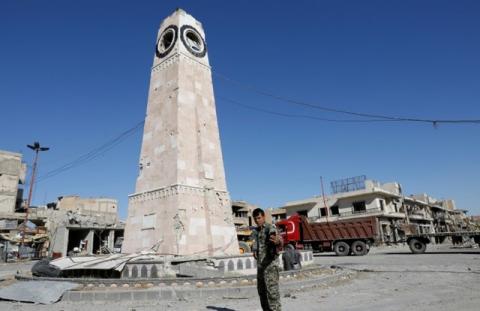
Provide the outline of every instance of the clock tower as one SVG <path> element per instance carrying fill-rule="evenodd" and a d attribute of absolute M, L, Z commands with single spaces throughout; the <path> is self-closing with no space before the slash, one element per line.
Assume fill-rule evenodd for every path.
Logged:
<path fill-rule="evenodd" d="M 239 253 L 236 231 L 232 219 L 231 204 L 226 184 L 212 82 L 204 31 L 200 22 L 181 9 L 177 10 L 163 21 L 158 32 L 151 75 L 147 109 L 139 163 L 139 172 L 136 184 L 135 193 L 129 196 L 128 215 L 122 252 L 129 253 L 152 248 L 163 254 L 186 255 L 235 255 Z"/>

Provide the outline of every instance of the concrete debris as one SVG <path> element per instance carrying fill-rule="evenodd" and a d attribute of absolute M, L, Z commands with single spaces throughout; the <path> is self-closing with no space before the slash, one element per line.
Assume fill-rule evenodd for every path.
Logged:
<path fill-rule="evenodd" d="M 109 226 L 115 225 L 115 222 L 111 221 L 103 221 L 97 217 L 88 215 L 84 215 L 73 211 L 68 211 L 66 215 L 69 224 L 76 224 L 81 225 L 85 227 L 89 227 L 103 225 L 108 227 Z"/>
<path fill-rule="evenodd" d="M 224 276 L 224 272 L 217 269 L 209 265 L 205 262 L 185 262 L 174 266 L 174 268 L 177 272 L 178 276 L 187 277 L 200 278 L 219 277 Z"/>
<path fill-rule="evenodd" d="M 24 239 L 24 243 L 30 243 L 34 242 L 39 243 L 46 241 L 48 239 L 48 235 L 46 234 L 36 234 L 32 236 L 26 236 Z M 14 243 L 21 243 L 22 239 L 20 236 L 11 237 L 9 234 L 1 233 L 0 234 L 0 240 L 8 241 Z"/>
<path fill-rule="evenodd" d="M 78 284 L 70 282 L 42 281 L 32 281 L 28 282 L 18 282 L 0 289 L 0 299 L 21 302 L 28 302 L 44 304 L 52 304 L 58 301 L 66 291 L 76 288 Z M 41 291 L 37 290 L 42 287 Z"/>
<path fill-rule="evenodd" d="M 88 256 L 68 257 L 64 257 L 50 261 L 50 265 L 57 267 L 63 271 L 66 270 L 115 270 L 121 272 L 123 269 L 126 262 L 138 260 L 152 260 L 156 259 L 153 253 L 146 253 L 122 254 L 118 254 L 98 256 Z"/>
<path fill-rule="evenodd" d="M 52 277 L 77 277 L 109 274 L 118 277 L 127 269 L 125 265 L 133 266 L 147 262 L 155 262 L 159 270 L 157 272 L 156 277 L 173 277 L 177 276 L 200 278 L 220 277 L 224 275 L 224 272 L 215 267 L 214 262 L 210 259 L 203 256 L 186 256 L 160 255 L 151 250 L 130 254 L 117 254 L 90 256 L 82 256 L 64 257 L 49 261 L 42 261 L 32 267 L 32 274 L 37 276 Z"/>
<path fill-rule="evenodd" d="M 4 219 L 0 219 L 0 230 L 13 230 L 17 228 L 18 222 L 17 220 Z"/>
<path fill-rule="evenodd" d="M 50 266 L 49 260 L 43 259 L 34 264 L 31 269 L 32 275 L 40 277 L 59 277 L 61 273 L 61 271 L 58 267 L 51 265 Z"/>

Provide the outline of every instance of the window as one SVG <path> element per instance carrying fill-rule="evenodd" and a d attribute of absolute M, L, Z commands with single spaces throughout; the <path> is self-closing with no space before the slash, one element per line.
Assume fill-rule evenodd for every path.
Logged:
<path fill-rule="evenodd" d="M 366 206 L 365 201 L 362 201 L 358 202 L 353 202 L 353 212 L 356 213 L 361 213 L 366 211 Z"/>
<path fill-rule="evenodd" d="M 381 199 L 379 200 L 380 204 L 381 211 L 384 211 L 384 200 Z"/>
<path fill-rule="evenodd" d="M 331 215 L 339 215 L 339 207 L 336 205 L 330 207 Z"/>
<path fill-rule="evenodd" d="M 301 216 L 309 217 L 308 216 L 308 211 L 307 210 L 304 210 L 296 212 Z"/>
<path fill-rule="evenodd" d="M 327 212 L 326 208 L 319 208 L 320 212 L 320 216 L 323 217 L 327 216 L 327 215 L 326 211 Z"/>
<path fill-rule="evenodd" d="M 241 218 L 245 218 L 248 217 L 247 212 L 242 211 L 238 211 L 234 213 L 235 217 Z"/>

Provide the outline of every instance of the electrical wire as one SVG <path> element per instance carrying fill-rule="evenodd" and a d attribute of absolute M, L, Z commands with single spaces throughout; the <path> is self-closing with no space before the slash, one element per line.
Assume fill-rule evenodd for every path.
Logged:
<path fill-rule="evenodd" d="M 206 66 L 209 68 L 212 74 L 244 90 L 250 91 L 256 94 L 293 104 L 335 113 L 339 113 L 344 114 L 367 118 L 383 119 L 393 121 L 410 122 L 429 123 L 435 128 L 441 123 L 464 124 L 480 124 L 480 119 L 431 119 L 411 118 L 376 114 L 364 113 L 340 109 L 305 102 L 289 98 L 271 93 L 256 87 L 250 84 L 242 83 L 234 79 L 230 78 L 224 74 L 216 71 L 212 67 Z M 200 65 L 204 66 L 204 64 L 195 59 L 190 59 L 192 60 Z M 368 122 L 376 122 L 376 120 L 371 120 Z"/>
<path fill-rule="evenodd" d="M 229 102 L 229 103 L 252 110 L 274 115 L 291 118 L 308 119 L 322 121 L 330 122 L 347 123 L 359 123 L 380 122 L 397 122 L 400 120 L 380 119 L 335 119 L 318 117 L 310 115 L 293 114 L 278 112 L 257 107 L 246 104 L 221 96 L 216 96 L 222 101 Z"/>
<path fill-rule="evenodd" d="M 142 128 L 144 121 L 137 123 L 137 124 L 131 128 L 121 133 L 117 136 L 105 143 L 101 145 L 82 155 L 74 160 L 46 173 L 45 175 L 40 176 L 37 180 L 37 182 L 40 182 L 55 176 L 69 170 L 89 162 L 101 156 L 119 144 Z"/>
<path fill-rule="evenodd" d="M 431 124 L 435 127 L 442 123 L 463 124 L 480 124 L 480 119 L 433 119 L 411 118 L 376 114 L 364 113 L 340 109 L 328 107 L 289 98 L 268 92 L 249 84 L 239 82 L 239 81 L 232 79 L 221 73 L 217 72 L 212 69 L 212 73 L 216 76 L 236 86 L 241 89 L 246 90 L 265 97 L 269 97 L 279 101 L 281 101 L 292 104 L 329 112 L 345 114 L 365 118 L 374 118 L 374 120 L 370 120 L 367 122 L 377 122 L 377 119 L 381 119 L 393 121 L 410 122 L 418 122 Z"/>
<path fill-rule="evenodd" d="M 225 75 L 211 69 L 212 74 L 244 90 L 252 92 L 256 94 L 292 104 L 334 113 L 344 114 L 359 117 L 365 119 L 344 119 L 326 118 L 309 115 L 299 114 L 293 114 L 269 110 L 245 104 L 235 100 L 219 96 L 221 100 L 252 110 L 260 112 L 284 117 L 316 120 L 321 121 L 343 123 L 358 123 L 381 122 L 415 122 L 430 123 L 435 127 L 441 123 L 462 124 L 480 124 L 480 119 L 432 119 L 410 118 L 377 114 L 364 113 L 334 108 L 324 106 L 292 99 L 271 93 L 260 89 L 252 85 L 246 84 L 230 78 Z M 36 182 L 43 181 L 69 170 L 89 162 L 101 156 L 119 144 L 142 128 L 144 121 L 138 123 L 133 127 L 121 133 L 116 137 L 72 161 L 65 164 L 39 177 Z"/>

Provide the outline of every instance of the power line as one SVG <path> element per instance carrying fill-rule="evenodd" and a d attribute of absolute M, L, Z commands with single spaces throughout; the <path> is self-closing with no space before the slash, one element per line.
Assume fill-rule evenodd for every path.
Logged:
<path fill-rule="evenodd" d="M 436 128 L 440 123 L 465 124 L 480 124 L 480 119 L 433 119 L 411 118 L 376 114 L 364 113 L 341 109 L 333 108 L 316 104 L 309 103 L 289 98 L 271 93 L 256 87 L 250 84 L 242 83 L 227 76 L 217 71 L 210 67 L 212 74 L 224 80 L 233 84 L 242 89 L 267 97 L 293 104 L 335 113 L 339 113 L 351 115 L 359 117 L 381 119 L 393 121 L 410 122 L 428 123 L 432 125 Z M 200 62 L 192 59 L 194 61 L 203 66 L 205 65 Z"/>
<path fill-rule="evenodd" d="M 63 165 L 55 169 L 50 171 L 38 178 L 38 182 L 43 181 L 50 178 L 91 161 L 101 156 L 122 142 L 127 138 L 135 134 L 138 130 L 142 128 L 144 121 L 138 123 L 131 128 L 121 133 L 117 136 L 103 144 L 82 155 L 74 160 Z"/>
<path fill-rule="evenodd" d="M 244 90 L 246 90 L 262 96 L 269 97 L 274 99 L 292 104 L 330 112 L 351 115 L 359 117 L 368 118 L 381 119 L 393 121 L 410 122 L 415 122 L 428 123 L 434 126 L 443 123 L 462 124 L 460 123 L 469 124 L 480 124 L 480 119 L 432 119 L 410 118 L 377 114 L 364 113 L 340 109 L 328 107 L 289 98 L 268 92 L 249 84 L 243 83 L 228 77 L 223 74 L 217 72 L 212 69 L 212 73 L 218 77 Z M 368 122 L 375 122 L 379 120 L 371 120 Z"/>
<path fill-rule="evenodd" d="M 382 119 L 339 119 L 325 118 L 308 115 L 293 114 L 278 112 L 257 107 L 246 104 L 221 96 L 217 96 L 220 100 L 228 102 L 238 106 L 246 108 L 252 110 L 274 115 L 291 118 L 308 119 L 331 122 L 348 123 L 359 123 L 380 122 L 398 122 L 398 120 Z"/>
<path fill-rule="evenodd" d="M 245 108 L 256 111 L 284 117 L 293 118 L 309 119 L 322 121 L 344 123 L 392 122 L 418 122 L 429 123 L 436 127 L 438 124 L 445 123 L 461 124 L 459 123 L 480 124 L 480 119 L 432 119 L 410 118 L 357 112 L 353 111 L 338 109 L 300 101 L 277 95 L 267 92 L 248 84 L 241 83 L 222 74 L 217 72 L 212 69 L 212 73 L 224 80 L 233 84 L 242 89 L 247 90 L 260 95 L 293 104 L 329 112 L 345 114 L 369 119 L 346 119 L 324 118 L 310 115 L 296 114 L 292 114 L 269 110 L 249 105 L 224 97 L 218 96 L 220 99 Z M 50 178 L 91 161 L 101 156 L 119 144 L 142 128 L 144 121 L 141 121 L 131 128 L 121 133 L 116 137 L 74 160 L 63 165 L 39 177 L 37 183 Z"/>
<path fill-rule="evenodd" d="M 41 182 L 58 175 L 66 171 L 70 170 L 87 163 L 103 155 L 118 145 L 142 128 L 144 121 L 142 121 L 103 144 L 80 156 L 72 161 L 66 163 L 61 166 L 42 175 L 37 180 L 37 182 Z M 245 104 L 239 102 L 225 97 L 218 97 L 222 100 L 253 110 L 285 117 L 310 119 L 323 121 L 336 122 L 387 122 L 392 120 L 375 119 L 361 120 L 333 119 L 329 119 L 306 115 L 298 115 L 282 113 L 263 109 Z"/>

